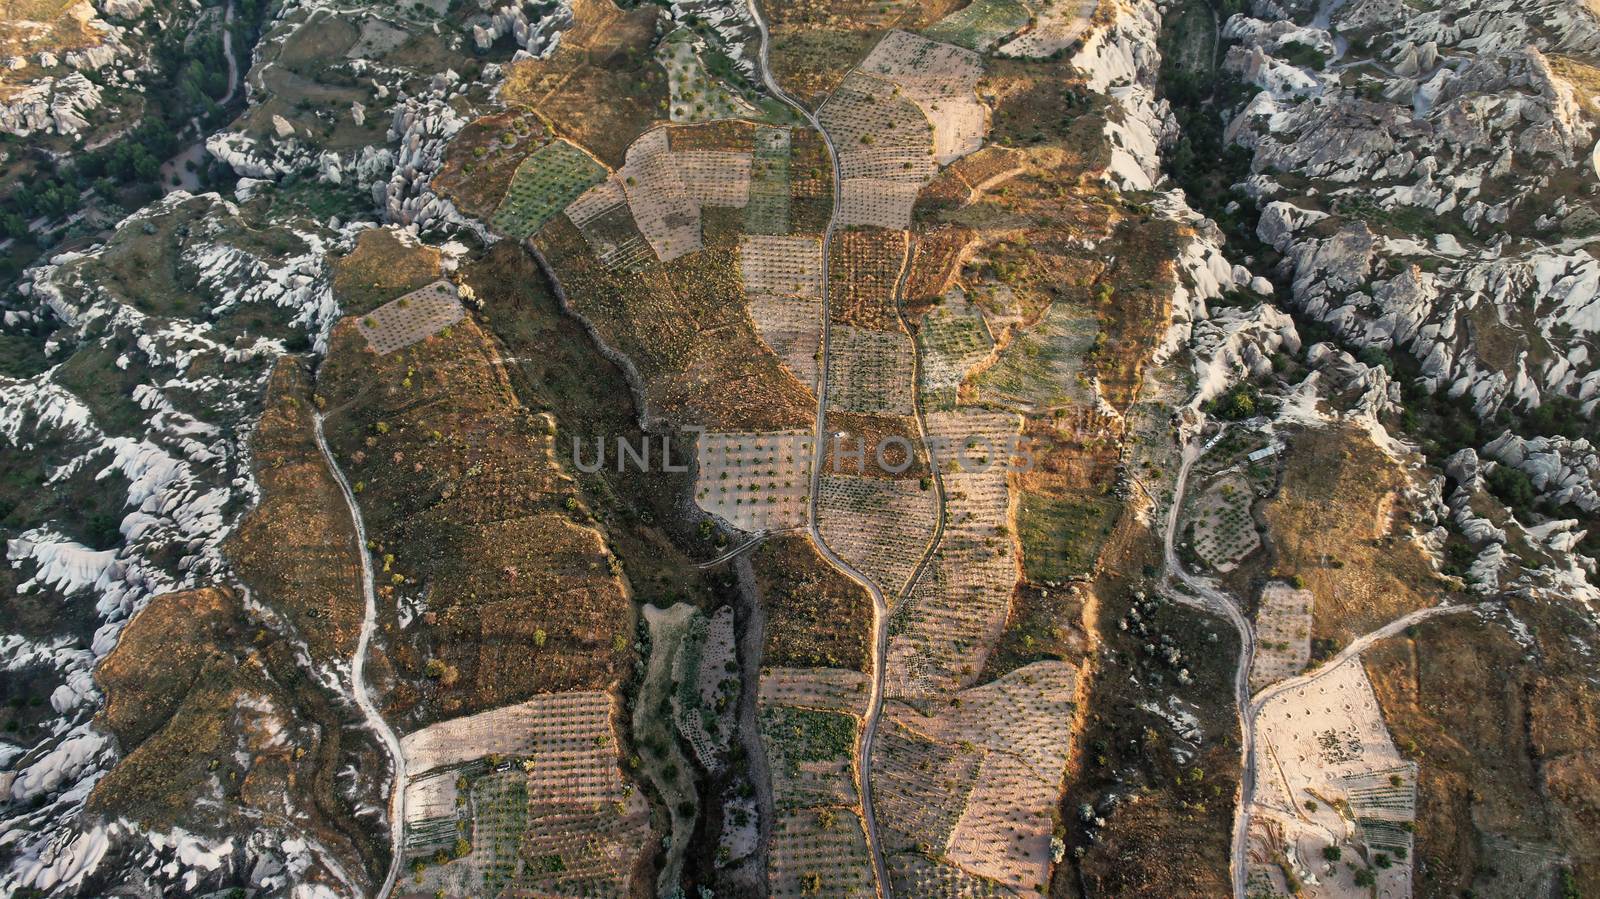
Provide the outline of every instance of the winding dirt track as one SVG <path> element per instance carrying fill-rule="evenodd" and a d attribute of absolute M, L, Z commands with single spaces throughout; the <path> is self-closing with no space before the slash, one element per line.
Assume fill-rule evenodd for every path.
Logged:
<path fill-rule="evenodd" d="M 818 528 L 817 497 L 824 459 L 828 375 L 830 363 L 828 272 L 829 257 L 841 195 L 841 175 L 835 143 L 813 113 L 780 87 L 770 69 L 769 50 L 771 41 L 768 25 L 756 0 L 746 0 L 760 35 L 758 58 L 761 76 L 770 93 L 801 116 L 823 139 L 830 158 L 833 204 L 823 238 L 821 284 L 822 306 L 820 322 L 822 336 L 821 355 L 816 390 L 818 401 L 814 427 L 816 436 L 810 490 L 808 529 L 813 542 L 826 561 L 868 590 L 873 602 L 872 681 L 858 744 L 855 769 L 868 847 L 873 865 L 877 894 L 888 899 L 890 888 L 877 831 L 870 781 L 870 761 L 882 707 L 887 639 L 887 605 L 881 589 L 832 550 L 823 539 Z"/>
<path fill-rule="evenodd" d="M 339 485 L 351 516 L 356 535 L 356 547 L 362 574 L 364 601 L 364 616 L 356 650 L 351 660 L 351 678 L 355 702 L 389 754 L 394 772 L 388 806 L 391 849 L 391 860 L 385 880 L 373 896 L 384 899 L 393 891 L 402 865 L 405 763 L 399 739 L 380 714 L 371 696 L 364 672 L 365 662 L 375 624 L 376 612 L 375 588 L 364 523 L 351 486 L 336 461 L 324 437 L 323 416 L 320 412 L 313 415 L 315 440 L 327 466 Z"/>
<path fill-rule="evenodd" d="M 1176 557 L 1174 542 L 1190 469 L 1227 431 L 1226 425 L 1204 445 L 1198 445 L 1192 437 L 1184 437 L 1181 464 L 1167 516 L 1164 538 L 1164 560 L 1169 584 L 1175 577 L 1193 596 L 1177 590 L 1171 591 L 1176 600 L 1226 618 L 1239 634 L 1241 648 L 1233 681 L 1241 742 L 1241 776 L 1233 827 L 1230 863 L 1234 899 L 1245 899 L 1248 870 L 1249 809 L 1255 793 L 1257 764 L 1256 721 L 1266 703 L 1285 692 L 1314 682 L 1359 656 L 1377 642 L 1399 634 L 1408 627 L 1435 617 L 1492 609 L 1492 604 L 1434 606 L 1414 611 L 1352 641 L 1346 648 L 1313 670 L 1266 687 L 1252 698 L 1248 691 L 1248 675 L 1256 649 L 1255 633 L 1235 600 L 1217 589 L 1212 580 L 1189 573 Z"/>

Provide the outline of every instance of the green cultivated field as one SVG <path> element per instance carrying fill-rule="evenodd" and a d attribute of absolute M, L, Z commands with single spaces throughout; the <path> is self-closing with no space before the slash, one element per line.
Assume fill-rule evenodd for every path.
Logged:
<path fill-rule="evenodd" d="M 606 177 L 606 170 L 588 155 L 570 143 L 558 139 L 536 150 L 519 165 L 506 195 L 493 215 L 491 225 L 500 233 L 521 239 L 536 233 L 546 222 L 589 188 Z"/>
<path fill-rule="evenodd" d="M 988 50 L 1002 39 L 1026 25 L 1030 18 L 1029 10 L 1018 0 L 975 0 L 971 4 L 947 16 L 924 31 L 926 37 L 979 51 Z"/>

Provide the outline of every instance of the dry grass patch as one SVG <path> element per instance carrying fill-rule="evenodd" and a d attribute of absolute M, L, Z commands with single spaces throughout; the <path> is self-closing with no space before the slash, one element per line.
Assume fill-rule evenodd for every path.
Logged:
<path fill-rule="evenodd" d="M 344 313 L 358 315 L 438 279 L 440 275 L 440 254 L 437 249 L 419 244 L 408 234 L 392 228 L 374 228 L 360 232 L 351 252 L 332 261 L 334 295 Z"/>
<path fill-rule="evenodd" d="M 620 568 L 597 531 L 590 526 L 575 483 L 555 457 L 553 418 L 529 414 L 512 391 L 498 347 L 469 319 L 445 335 L 384 357 L 359 350 L 356 330 L 343 324 L 335 330 L 320 386 L 330 403 L 329 436 L 364 510 L 381 587 L 384 620 L 394 643 L 390 654 L 401 682 L 392 696 L 391 714 L 408 709 L 425 719 L 474 711 L 544 692 L 604 688 L 616 678 L 627 653 L 633 610 L 614 572 Z"/>
<path fill-rule="evenodd" d="M 232 563 L 260 599 L 286 615 L 311 652 L 312 658 L 346 660 L 352 655 L 362 619 L 363 604 L 354 530 L 340 491 L 314 441 L 312 415 L 313 404 L 306 371 L 293 359 L 285 356 L 274 370 L 268 387 L 266 407 L 251 444 L 255 474 L 262 491 L 260 504 L 247 516 L 226 546 Z"/>
<path fill-rule="evenodd" d="M 549 131 L 536 113 L 523 109 L 513 109 L 476 119 L 464 127 L 449 142 L 440 171 L 429 181 L 434 190 L 454 203 L 463 213 L 487 221 L 509 189 L 518 166 L 529 153 L 543 145 L 549 139 Z"/>
<path fill-rule="evenodd" d="M 621 166 L 627 145 L 653 122 L 667 117 L 667 77 L 649 54 L 655 40 L 659 9 L 646 5 L 624 12 L 609 0 L 579 0 L 571 5 L 576 25 L 563 33 L 558 47 L 549 59 L 530 59 L 508 65 L 500 97 L 510 106 L 535 110 L 559 132 L 594 152 L 611 168 Z"/>
<path fill-rule="evenodd" d="M 1416 807 L 1416 857 L 1430 874 L 1417 883 L 1419 897 L 1458 896 L 1470 889 L 1483 896 L 1514 888 L 1520 896 L 1552 893 L 1561 868 L 1570 868 L 1582 896 L 1600 888 L 1596 822 L 1600 820 L 1600 783 L 1595 776 L 1600 750 L 1600 697 L 1585 682 L 1596 637 L 1592 626 L 1578 623 L 1583 613 L 1565 604 L 1513 600 L 1508 607 L 1520 624 L 1468 615 L 1434 619 L 1369 651 L 1362 657 L 1385 717 L 1404 756 L 1423 764 Z M 1518 632 L 1533 645 L 1519 643 Z"/>
<path fill-rule="evenodd" d="M 1417 543 L 1396 532 L 1396 493 L 1408 483 L 1404 471 L 1357 428 L 1331 427 L 1302 431 L 1293 437 L 1285 456 L 1285 476 L 1278 494 L 1264 509 L 1275 554 L 1275 575 L 1310 590 L 1316 596 L 1312 637 L 1341 645 L 1410 611 L 1438 603 L 1444 589 Z"/>
<path fill-rule="evenodd" d="M 958 225 L 943 225 L 917 233 L 912 241 L 912 249 L 905 286 L 904 300 L 913 314 L 921 313 L 928 303 L 936 302 L 955 286 L 966 255 L 975 242 L 976 233 L 971 229 Z"/>
<path fill-rule="evenodd" d="M 118 738 L 125 753 L 145 740 L 176 712 L 186 691 L 210 665 L 216 652 L 240 638 L 244 624 L 238 597 L 232 591 L 212 588 L 162 595 L 151 600 L 144 611 L 130 622 L 117 646 L 96 671 L 96 681 L 107 691 L 107 702 L 98 720 Z"/>
<path fill-rule="evenodd" d="M 988 51 L 1002 40 L 1030 23 L 1030 9 L 1020 0 L 973 0 L 968 5 L 948 15 L 924 31 L 929 37 L 979 51 Z"/>
<path fill-rule="evenodd" d="M 758 134 L 765 131 L 783 129 L 767 129 L 748 121 L 738 120 L 722 120 L 714 122 L 691 124 L 675 124 L 665 129 L 668 137 L 668 149 L 673 153 L 700 150 L 716 150 L 745 153 L 753 152 L 757 148 Z"/>
<path fill-rule="evenodd" d="M 1007 148 L 988 146 L 960 159 L 942 170 L 919 194 L 915 214 L 918 219 L 937 219 L 939 212 L 957 209 L 975 202 L 986 192 L 997 188 L 1023 172 L 1026 165 L 1025 156 L 1019 151 Z"/>
<path fill-rule="evenodd" d="M 1024 436 L 1031 453 L 1032 466 L 1018 476 L 1017 526 L 1025 575 L 1034 584 L 1052 584 L 1093 574 L 1101 561 L 1102 550 L 1122 516 L 1122 504 L 1109 490 L 1115 482 L 1120 448 L 1097 415 L 1087 412 L 1048 420 L 1027 418 Z"/>
<path fill-rule="evenodd" d="M 123 757 L 96 784 L 86 803 L 90 813 L 139 823 L 155 832 L 178 827 L 216 839 L 270 825 L 289 838 L 314 839 L 347 870 L 381 878 L 387 852 L 368 823 L 358 821 L 348 795 L 349 782 L 335 783 L 341 769 L 351 766 L 382 772 L 385 761 L 366 737 L 347 732 L 347 710 L 301 665 L 298 645 L 267 630 L 272 624 L 246 609 L 240 596 L 229 590 L 204 589 L 155 597 L 131 620 L 94 675 L 108 701 L 98 721 L 115 735 Z M 363 787 L 380 790 L 383 784 L 363 781 Z M 301 876 L 312 881 L 320 866 Z"/>
<path fill-rule="evenodd" d="M 5 70 L 0 73 L 0 101 L 8 98 L 41 71 L 32 64 L 39 53 L 49 52 L 59 56 L 71 51 L 96 46 L 103 42 L 105 33 L 91 25 L 97 16 L 96 11 L 89 2 L 77 0 L 0 0 L 0 58 L 17 57 L 30 63 L 17 71 Z"/>
<path fill-rule="evenodd" d="M 824 560 L 806 535 L 782 535 L 768 540 L 751 557 L 766 614 L 763 665 L 799 668 L 824 667 L 864 671 L 868 666 L 872 611 L 868 592 Z"/>
<path fill-rule="evenodd" d="M 914 417 L 830 411 L 826 420 L 827 442 L 824 448 L 823 469 L 824 473 L 923 481 L 929 474 L 926 454 Z M 864 450 L 864 456 L 856 455 Z"/>

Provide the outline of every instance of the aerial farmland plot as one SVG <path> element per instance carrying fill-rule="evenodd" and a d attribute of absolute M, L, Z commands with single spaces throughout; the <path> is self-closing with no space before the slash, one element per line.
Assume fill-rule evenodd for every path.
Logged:
<path fill-rule="evenodd" d="M 1258 647 L 1250 674 L 1250 687 L 1253 693 L 1273 683 L 1300 674 L 1310 659 L 1313 594 L 1307 590 L 1300 590 L 1281 582 L 1271 582 L 1262 588 L 1255 623 Z"/>
<path fill-rule="evenodd" d="M 853 749 L 866 701 L 866 678 L 859 672 L 825 669 L 771 669 L 762 675 L 758 724 L 773 778 L 774 814 L 768 876 L 769 895 L 791 897 L 822 895 L 868 899 L 875 891 L 853 768 Z"/>
<path fill-rule="evenodd" d="M 900 276 L 907 262 L 907 239 L 905 233 L 875 228 L 852 228 L 837 232 L 830 246 L 830 310 L 832 321 L 864 329 L 883 331 L 903 331 L 896 308 L 896 297 Z"/>
<path fill-rule="evenodd" d="M 946 496 L 945 529 L 931 570 L 918 584 L 904 605 L 896 609 L 890 629 L 888 695 L 919 699 L 940 695 L 971 684 L 983 669 L 987 653 L 1001 633 L 1021 571 L 1008 515 L 1011 501 L 1003 448 L 1020 433 L 1021 417 L 1007 413 L 960 411 L 927 415 L 927 427 L 940 466 Z"/>
<path fill-rule="evenodd" d="M 936 510 L 933 491 L 922 489 L 916 481 L 836 475 L 821 477 L 817 496 L 819 529 L 825 542 L 887 593 L 900 590 L 909 579 L 934 532 Z"/>
<path fill-rule="evenodd" d="M 670 116 L 673 123 L 702 122 L 728 118 L 750 118 L 758 115 L 758 110 L 747 100 L 718 80 L 707 71 L 702 55 L 706 50 L 705 40 L 690 29 L 680 28 L 665 37 L 657 47 L 657 59 L 667 71 L 671 107 Z"/>
<path fill-rule="evenodd" d="M 530 153 L 518 167 L 505 196 L 491 219 L 491 225 L 499 232 L 519 239 L 528 237 L 543 227 L 546 222 L 607 175 L 605 168 L 587 153 L 567 141 L 555 140 Z"/>
<path fill-rule="evenodd" d="M 609 268 L 637 272 L 654 259 L 654 252 L 634 221 L 625 193 L 616 179 L 608 179 L 591 187 L 565 208 L 566 215 L 579 230 L 595 255 Z"/>
<path fill-rule="evenodd" d="M 1022 34 L 1000 46 L 997 52 L 1003 56 L 1034 58 L 1046 57 L 1070 46 L 1084 34 L 1099 4 L 1099 0 L 1024 0 L 1034 17 L 1032 27 Z"/>
<path fill-rule="evenodd" d="M 1230 473 L 1219 478 L 1201 494 L 1192 513 L 1193 547 L 1200 558 L 1217 571 L 1225 573 L 1234 569 L 1262 544 L 1250 508 L 1256 497 L 1253 487 L 1243 475 Z"/>
<path fill-rule="evenodd" d="M 626 161 L 616 176 L 626 195 L 635 221 L 659 259 L 666 262 L 702 248 L 701 215 L 702 206 L 745 207 L 749 196 L 752 153 L 743 151 L 703 150 L 674 151 L 670 148 L 668 131 L 662 127 L 646 133 L 628 148 Z"/>
<path fill-rule="evenodd" d="M 780 236 L 748 235 L 743 238 L 740 248 L 741 271 L 747 295 L 784 295 L 811 298 L 820 297 L 822 269 L 821 240 L 808 236 Z"/>
<path fill-rule="evenodd" d="M 209 899 L 1436 899 L 1600 897 L 1600 627 L 1600 463 L 1595 462 L 1600 269 L 1600 0 L 1182 2 L 1161 0 L 0 0 L 0 786 L 0 897 L 193 896 Z"/>
<path fill-rule="evenodd" d="M 933 177 L 937 169 L 932 125 L 917 105 L 900 96 L 900 88 L 889 80 L 857 71 L 852 73 L 818 112 L 818 118 L 837 146 L 842 180 L 838 223 L 845 226 L 862 225 L 904 230 L 910 225 L 911 211 L 921 186 Z"/>
<path fill-rule="evenodd" d="M 904 332 L 867 330 L 833 323 L 830 328 L 832 363 L 828 372 L 828 396 L 830 407 L 843 411 L 910 416 L 912 412 L 913 368 L 913 347 L 910 339 Z"/>
<path fill-rule="evenodd" d="M 449 281 L 439 280 L 395 299 L 371 311 L 359 320 L 358 327 L 373 351 L 380 354 L 386 354 L 421 341 L 460 321 L 466 314 L 457 296 L 456 288 Z"/>
<path fill-rule="evenodd" d="M 699 436 L 696 499 L 697 505 L 749 533 L 800 527 L 807 522 L 812 438 L 810 430 L 766 433 L 732 433 L 704 432 Z"/>
<path fill-rule="evenodd" d="M 942 302 L 919 320 L 915 335 L 921 354 L 920 379 L 921 399 L 926 409 L 945 412 L 956 407 L 960 386 L 975 367 L 990 356 L 994 342 L 979 308 L 967 300 L 965 292 L 957 288 L 950 291 Z"/>
<path fill-rule="evenodd" d="M 758 295 L 747 299 L 748 311 L 763 340 L 781 360 L 798 381 L 809 389 L 814 389 L 818 378 L 818 358 L 821 342 L 821 297 Z"/>
<path fill-rule="evenodd" d="M 1312 895 L 1348 899 L 1372 896 L 1411 896 L 1418 765 L 1401 757 L 1390 736 L 1362 662 L 1352 658 L 1310 680 L 1271 695 L 1257 714 L 1259 750 L 1272 764 L 1262 765 L 1251 813 L 1249 857 L 1251 887 L 1264 895 L 1291 896 L 1290 882 L 1316 884 Z"/>
<path fill-rule="evenodd" d="M 1065 303 L 1052 304 L 1038 323 L 1017 333 L 1010 342 L 999 350 L 995 362 L 972 380 L 974 400 L 1033 413 L 1044 413 L 1068 407 L 1093 408 L 1097 403 L 1086 373 L 1086 362 L 1100 332 L 1099 320 L 1089 309 Z"/>
<path fill-rule="evenodd" d="M 821 281 L 822 273 L 821 240 L 815 237 L 747 234 L 740 244 L 740 267 L 748 311 L 764 341 L 803 385 L 810 388 L 816 384 L 821 338 Z"/>
<path fill-rule="evenodd" d="M 932 127 L 935 159 L 940 166 L 947 165 L 979 148 L 988 129 L 988 111 L 976 97 L 976 88 L 983 73 L 981 57 L 970 50 L 899 30 L 887 34 L 861 64 L 861 69 L 888 80 L 899 88 L 902 95 L 918 106 Z"/>
<path fill-rule="evenodd" d="M 750 191 L 746 211 L 745 231 L 752 235 L 784 235 L 790 232 L 792 133 L 788 128 L 764 127 L 757 132 L 754 138 Z"/>
<path fill-rule="evenodd" d="M 435 724 L 405 736 L 401 742 L 408 769 L 406 829 L 412 881 L 418 888 L 451 896 L 494 894 L 505 888 L 566 891 L 595 896 L 623 896 L 638 848 L 649 831 L 643 799 L 622 779 L 613 722 L 614 702 L 608 693 L 595 691 L 550 694 L 522 703 Z"/>
<path fill-rule="evenodd" d="M 958 868 L 963 873 L 946 878 L 978 891 L 972 879 L 992 883 L 1021 896 L 1041 896 L 1047 887 L 1055 806 L 1047 786 L 1060 779 L 1070 752 L 1077 670 L 1065 662 L 1035 662 L 982 686 L 961 691 L 958 703 L 942 704 L 930 715 L 905 702 L 890 700 L 885 707 L 887 734 L 874 751 L 873 782 L 882 820 L 886 855 L 921 855 L 924 862 Z M 900 864 L 895 869 L 926 882 L 931 876 L 921 864 Z M 908 883 L 896 883 L 896 893 L 910 895 Z"/>

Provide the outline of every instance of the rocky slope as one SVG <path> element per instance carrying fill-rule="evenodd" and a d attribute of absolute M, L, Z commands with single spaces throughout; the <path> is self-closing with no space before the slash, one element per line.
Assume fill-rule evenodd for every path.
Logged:
<path fill-rule="evenodd" d="M 1596 109 L 1589 56 L 1600 43 L 1600 23 L 1583 3 L 1478 3 L 1463 17 L 1404 3 L 1358 0 L 1322 5 L 1267 2 L 1225 23 L 1225 36 L 1235 39 L 1224 65 L 1259 91 L 1231 121 L 1228 135 L 1254 155 L 1246 190 L 1264 207 L 1258 236 L 1283 255 L 1282 272 L 1293 284 L 1293 303 L 1356 345 L 1406 351 L 1417 359 L 1427 388 L 1466 398 L 1486 417 L 1507 406 L 1527 410 L 1558 397 L 1571 398 L 1590 414 L 1600 393 L 1590 342 L 1600 326 L 1600 271 L 1586 245 L 1600 225 L 1593 192 Z"/>

